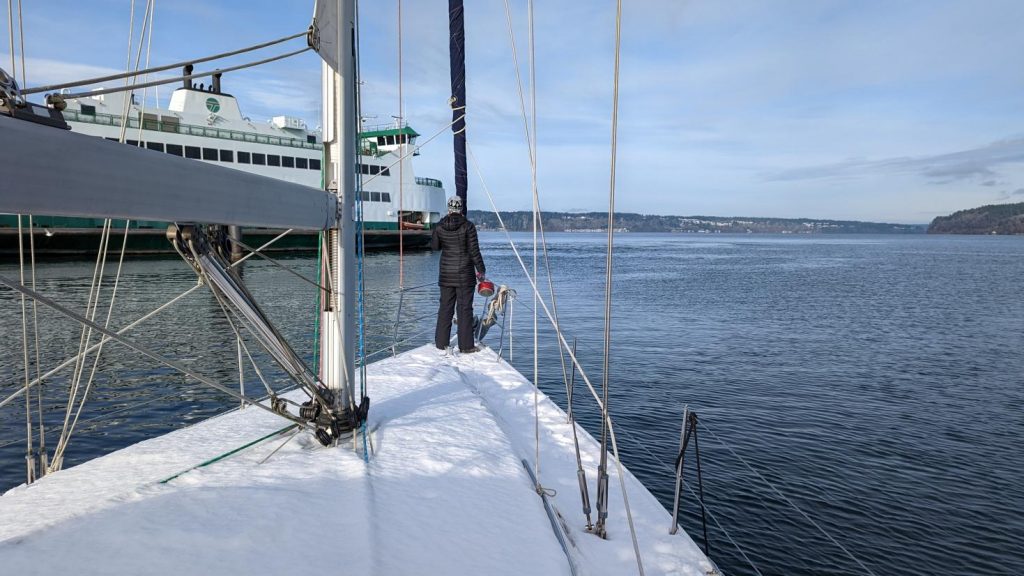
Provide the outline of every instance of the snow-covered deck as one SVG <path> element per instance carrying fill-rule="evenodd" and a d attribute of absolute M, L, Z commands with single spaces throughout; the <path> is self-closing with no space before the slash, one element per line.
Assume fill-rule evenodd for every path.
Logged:
<path fill-rule="evenodd" d="M 570 574 L 570 565 L 521 460 L 534 464 L 534 394 L 532 385 L 491 351 L 442 359 L 429 345 L 369 366 L 370 424 L 374 452 L 368 464 L 350 447 L 325 449 L 303 432 L 261 464 L 285 439 L 274 437 L 208 466 L 189 470 L 198 464 L 282 428 L 287 422 L 260 409 L 239 410 L 135 445 L 12 490 L 0 497 L 0 566 L 9 574 L 263 574 L 328 573 L 397 575 L 416 574 Z M 541 484 L 557 493 L 550 499 L 566 533 L 570 553 L 580 574 L 636 574 L 637 569 L 615 468 L 611 469 L 609 539 L 604 541 L 583 531 L 571 429 L 563 411 L 542 394 L 540 405 Z M 713 567 L 684 532 L 670 537 L 671 516 L 628 471 L 626 482 L 646 574 L 706 574 Z M 599 445 L 581 428 L 578 435 L 592 493 Z M 189 469 L 167 484 L 158 481 Z"/>

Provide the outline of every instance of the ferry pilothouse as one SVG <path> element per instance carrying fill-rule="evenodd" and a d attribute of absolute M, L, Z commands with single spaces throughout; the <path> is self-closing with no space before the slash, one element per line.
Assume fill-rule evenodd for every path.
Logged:
<path fill-rule="evenodd" d="M 125 101 L 129 97 L 125 144 L 164 154 L 169 154 L 322 189 L 323 147 L 319 130 L 310 130 L 302 119 L 279 115 L 262 124 L 244 116 L 236 98 L 222 90 L 219 74 L 208 86 L 188 80 L 172 94 L 166 110 L 141 105 L 132 95 L 119 93 L 69 100 L 63 116 L 72 131 L 113 141 L 110 145 L 119 145 Z M 404 248 L 424 247 L 429 241 L 431 228 L 445 213 L 446 195 L 440 180 L 417 177 L 412 165 L 418 134 L 405 123 L 398 122 L 387 125 L 368 126 L 360 133 L 361 152 L 357 169 L 362 177 L 363 223 L 367 248 L 398 246 L 400 229 Z M 38 254 L 70 254 L 94 252 L 103 221 L 98 219 L 34 216 L 35 247 Z M 151 221 L 132 221 L 127 251 L 131 253 L 153 253 L 173 251 L 164 236 L 168 223 Z M 0 215 L 0 254 L 17 254 L 17 221 L 14 215 Z M 295 231 L 267 250 L 316 250 L 316 235 Z M 247 228 L 242 233 L 247 244 L 267 241 L 280 231 Z"/>

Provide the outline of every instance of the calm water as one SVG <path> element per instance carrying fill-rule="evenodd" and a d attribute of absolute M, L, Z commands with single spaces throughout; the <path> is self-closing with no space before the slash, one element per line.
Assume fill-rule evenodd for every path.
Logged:
<path fill-rule="evenodd" d="M 707 427 L 699 431 L 707 506 L 763 574 L 861 574 L 862 570 L 739 461 L 718 439 L 723 441 L 877 574 L 1024 574 L 1024 401 L 1024 301 L 1020 284 L 1024 262 L 1024 238 L 863 236 L 843 237 L 619 235 L 615 263 L 611 402 L 625 462 L 667 506 L 671 501 L 671 467 L 676 452 L 683 404 L 689 404 Z M 66 460 L 73 464 L 224 411 L 234 402 L 113 345 L 106 352 Z M 603 235 L 551 235 L 550 253 L 562 324 L 579 341 L 579 355 L 592 379 L 600 381 L 604 278 Z M 148 323 L 132 337 L 225 382 L 237 381 L 234 340 L 209 292 L 198 291 Z M 312 355 L 313 288 L 263 261 L 247 266 L 245 278 L 270 315 L 301 352 Z M 177 260 L 146 260 L 127 263 L 112 325 L 123 325 L 195 284 L 194 273 Z M 485 234 L 482 239 L 490 276 L 521 291 L 513 313 L 513 362 L 528 376 L 532 371 L 532 301 L 521 270 L 501 234 Z M 388 346 L 397 302 L 397 255 L 375 253 L 366 261 L 368 352 Z M 24 403 L 20 400 L 0 409 L 0 490 L 24 481 Z M 7 328 L 0 359 L 0 393 L 5 397 L 21 382 L 20 305 L 9 290 L 0 290 L 0 319 Z M 81 310 L 86 298 L 92 263 L 50 263 L 40 269 L 39 289 Z M 406 296 L 400 337 L 417 346 L 431 339 L 435 293 L 429 287 Z M 51 366 L 76 350 L 79 334 L 72 323 L 41 309 L 43 366 Z M 543 388 L 564 406 L 564 385 L 550 329 L 542 332 L 541 377 Z M 754 573 L 721 530 L 709 525 L 711 555 L 728 574 Z M 58 428 L 66 402 L 67 371 L 47 385 L 44 401 L 49 429 Z M 415 253 L 405 258 L 406 287 L 435 280 L 436 256 Z M 684 527 L 701 542 L 698 509 L 686 498 Z M 310 275 L 316 267 L 312 259 L 290 259 L 288 265 Z M 580 400 L 581 419 L 592 429 L 595 420 Z M 529 266 L 528 236 L 516 235 Z M 251 373 L 246 378 L 249 392 L 263 388 Z M 16 268 L 0 264 L 1 274 L 15 276 Z M 497 346 L 497 328 L 487 339 Z"/>

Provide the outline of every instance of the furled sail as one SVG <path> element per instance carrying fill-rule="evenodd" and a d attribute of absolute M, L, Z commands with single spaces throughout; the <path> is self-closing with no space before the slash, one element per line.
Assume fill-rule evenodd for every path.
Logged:
<path fill-rule="evenodd" d="M 451 94 L 451 103 L 453 118 L 453 131 L 456 193 L 462 200 L 463 214 L 467 209 L 467 189 L 468 185 L 466 147 L 466 130 L 465 117 L 466 113 L 464 19 L 463 0 L 449 0 L 450 60 Z"/>
<path fill-rule="evenodd" d="M 339 0 L 317 0 L 315 4 L 313 20 L 309 30 L 308 43 L 334 71 L 341 72 L 340 63 L 341 58 L 340 45 L 339 10 Z"/>

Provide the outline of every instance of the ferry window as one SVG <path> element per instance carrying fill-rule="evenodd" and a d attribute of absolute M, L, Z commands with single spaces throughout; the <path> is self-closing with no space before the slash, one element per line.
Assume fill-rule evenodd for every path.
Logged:
<path fill-rule="evenodd" d="M 377 142 L 378 146 L 381 146 L 386 145 L 386 138 L 383 136 L 378 136 L 377 138 Z"/>
<path fill-rule="evenodd" d="M 314 170 L 320 170 L 321 168 L 321 160 L 319 159 L 309 159 L 309 169 Z"/>
<path fill-rule="evenodd" d="M 390 135 L 386 137 L 386 141 L 388 145 L 394 145 L 395 143 L 395 137 L 392 135 Z"/>
<path fill-rule="evenodd" d="M 295 164 L 294 163 L 295 158 L 288 156 L 282 156 L 281 161 L 282 159 L 282 166 L 289 168 L 294 168 Z"/>
<path fill-rule="evenodd" d="M 255 165 L 266 165 L 266 155 L 261 153 L 252 153 L 252 163 Z"/>
<path fill-rule="evenodd" d="M 374 165 L 373 167 L 372 165 L 370 171 L 372 175 L 378 175 L 381 171 L 381 167 L 379 166 Z"/>
<path fill-rule="evenodd" d="M 225 162 L 234 162 L 233 158 L 234 154 L 232 150 L 228 150 L 220 149 L 220 161 Z"/>
<path fill-rule="evenodd" d="M 267 155 L 267 164 L 271 166 L 280 166 L 281 164 L 279 155 Z"/>
<path fill-rule="evenodd" d="M 390 176 L 390 172 L 388 168 L 383 168 L 381 171 L 381 175 L 384 176 Z"/>
<path fill-rule="evenodd" d="M 185 157 L 193 159 L 201 159 L 201 151 L 199 147 L 189 146 L 185 146 Z"/>
<path fill-rule="evenodd" d="M 239 151 L 237 155 L 238 159 L 237 158 L 238 163 L 249 164 L 250 162 L 250 153 L 248 152 Z"/>
<path fill-rule="evenodd" d="M 362 192 L 361 193 L 361 197 L 362 201 L 370 201 L 370 193 L 365 191 L 364 191 Z"/>
<path fill-rule="evenodd" d="M 166 153 L 178 156 L 183 156 L 183 148 L 181 145 L 173 144 L 166 144 Z"/>
<path fill-rule="evenodd" d="M 379 192 L 371 192 L 371 201 L 376 202 L 377 202 L 381 201 L 381 193 Z"/>
<path fill-rule="evenodd" d="M 308 160 L 302 157 L 298 157 L 294 160 L 296 160 L 296 168 L 305 169 L 309 168 L 308 167 Z"/>
<path fill-rule="evenodd" d="M 135 140 L 126 140 L 126 142 L 128 145 L 138 147 L 139 145 L 139 141 Z"/>
<path fill-rule="evenodd" d="M 156 151 L 160 152 L 164 152 L 164 144 L 157 142 L 147 142 L 146 147 L 147 149 Z"/>
<path fill-rule="evenodd" d="M 391 200 L 390 193 L 384 192 L 382 193 L 381 194 L 381 200 L 384 202 L 391 202 Z"/>
<path fill-rule="evenodd" d="M 92 105 L 81 104 L 81 115 L 88 115 L 95 116 L 96 112 L 96 107 Z"/>
<path fill-rule="evenodd" d="M 307 135 L 307 143 L 312 144 L 316 144 L 316 136 L 314 135 Z"/>

